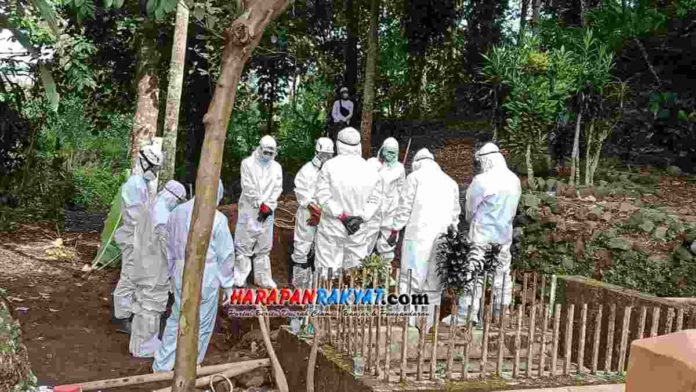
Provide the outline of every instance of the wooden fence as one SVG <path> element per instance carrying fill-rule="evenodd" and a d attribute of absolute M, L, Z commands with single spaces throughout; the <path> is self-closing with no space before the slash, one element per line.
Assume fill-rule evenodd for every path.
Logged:
<path fill-rule="evenodd" d="M 442 379 L 451 380 L 484 379 L 489 377 L 522 378 L 550 377 L 585 373 L 622 373 L 626 371 L 630 344 L 633 340 L 679 331 L 685 327 L 686 315 L 683 309 L 669 309 L 667 314 L 661 314 L 660 307 L 622 308 L 593 303 L 573 304 L 555 303 L 555 277 L 531 273 L 512 273 L 512 281 L 499 285 L 500 292 L 494 292 L 491 276 L 482 277 L 486 287 L 484 295 L 467 295 L 462 303 L 471 305 L 480 300 L 480 323 L 475 326 L 470 313 L 462 324 L 449 327 L 441 323 L 440 306 L 435 307 L 431 330 L 426 334 L 421 333 L 427 322 L 424 310 L 415 305 L 418 316 L 406 316 L 402 313 L 409 306 L 395 305 L 390 306 L 379 303 L 364 305 L 352 303 L 346 306 L 328 306 L 323 309 L 324 317 L 317 317 L 320 343 L 329 345 L 350 358 L 362 358 L 365 373 L 387 382 Z M 399 270 L 393 268 L 386 277 L 373 276 L 363 269 L 345 272 L 317 271 L 312 286 L 326 288 L 382 288 L 385 293 L 399 294 Z M 506 290 L 506 284 L 512 286 L 512 302 L 500 305 L 500 294 Z M 458 301 L 453 300 L 449 314 L 458 314 Z M 658 331 L 661 317 L 666 317 L 663 330 Z"/>

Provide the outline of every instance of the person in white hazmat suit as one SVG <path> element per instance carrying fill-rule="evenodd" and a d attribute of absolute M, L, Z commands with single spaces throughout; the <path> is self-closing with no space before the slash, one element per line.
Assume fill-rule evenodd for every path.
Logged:
<path fill-rule="evenodd" d="M 399 145 L 396 139 L 390 137 L 385 140 L 378 152 L 377 157 L 368 159 L 368 163 L 374 166 L 380 174 L 382 195 L 380 207 L 375 215 L 366 225 L 366 242 L 368 247 L 367 254 L 371 254 L 374 250 L 386 261 L 391 262 L 395 257 L 394 251 L 398 237 L 398 232 L 390 230 L 399 204 L 399 200 L 405 181 L 405 168 L 398 160 Z"/>
<path fill-rule="evenodd" d="M 317 140 L 315 147 L 315 156 L 300 169 L 294 180 L 296 198 L 298 203 L 294 233 L 293 252 L 291 256 L 293 263 L 293 287 L 308 288 L 311 281 L 310 277 L 311 272 L 308 266 L 308 256 L 313 245 L 321 215 L 321 208 L 316 201 L 316 188 L 319 172 L 324 163 L 333 157 L 334 151 L 334 144 L 329 138 L 323 137 Z"/>
<path fill-rule="evenodd" d="M 322 212 L 316 236 L 315 253 L 315 268 L 322 268 L 322 275 L 327 277 L 328 267 L 337 275 L 339 269 L 345 270 L 358 267 L 367 253 L 367 247 L 365 241 L 366 229 L 362 227 L 364 222 L 369 221 L 376 212 L 380 202 L 379 173 L 361 157 L 361 147 L 360 132 L 349 126 L 338 133 L 336 147 L 338 155 L 324 164 L 319 174 L 316 197 Z"/>
<path fill-rule="evenodd" d="M 520 179 L 507 168 L 505 160 L 498 147 L 492 143 L 486 143 L 475 155 L 475 159 L 479 162 L 482 172 L 475 176 L 467 190 L 465 212 L 466 220 L 471 223 L 468 235 L 472 244 L 468 257 L 468 261 L 476 271 L 481 271 L 470 289 L 474 291 L 473 305 L 470 310 L 472 294 L 464 295 L 459 298 L 457 325 L 463 325 L 471 309 L 471 321 L 478 324 L 482 281 L 482 272 L 486 250 L 490 250 L 492 244 L 499 244 L 501 248 L 495 260 L 496 268 L 493 275 L 493 312 L 498 315 L 502 305 L 510 305 L 512 289 L 510 270 L 511 258 L 510 247 L 512 243 L 513 223 L 521 193 Z M 452 322 L 452 317 L 448 316 L 442 322 L 448 325 Z"/>
<path fill-rule="evenodd" d="M 142 239 L 149 236 L 147 223 L 152 203 L 149 192 L 148 183 L 157 179 L 157 173 L 163 162 L 162 154 L 149 145 L 140 150 L 137 164 L 142 168 L 142 175 L 133 174 L 121 188 L 121 208 L 122 224 L 114 234 L 114 240 L 122 252 L 120 278 L 113 293 L 114 309 L 114 317 L 119 331 L 130 334 L 136 288 L 134 281 L 136 264 L 143 256 Z"/>
<path fill-rule="evenodd" d="M 437 272 L 436 250 L 435 248 L 438 237 L 452 227 L 456 230 L 461 210 L 459 202 L 459 190 L 455 181 L 445 173 L 435 161 L 433 155 L 426 149 L 420 149 L 413 158 L 413 172 L 408 175 L 395 218 L 393 229 L 398 231 L 405 227 L 404 237 L 401 254 L 400 293 L 423 294 L 428 296 L 426 334 L 434 322 L 434 307 L 440 305 L 443 288 Z M 410 317 L 410 324 L 415 327 L 415 317 Z M 409 268 L 411 272 L 411 281 L 407 280 Z"/>
<path fill-rule="evenodd" d="M 170 180 L 158 194 L 147 222 L 147 233 L 137 240 L 141 242 L 143 251 L 141 259 L 136 260 L 135 273 L 132 279 L 135 285 L 135 296 L 132 306 L 133 317 L 130 336 L 129 351 L 135 357 L 146 358 L 153 357 L 160 343 L 158 336 L 160 329 L 160 317 L 165 311 L 171 286 L 169 282 L 166 254 L 166 225 L 171 211 L 179 204 L 186 201 L 186 191 L 184 186 L 176 180 Z"/>
<path fill-rule="evenodd" d="M 238 205 L 238 219 L 235 231 L 237 257 L 235 267 L 235 285 L 239 287 L 245 286 L 247 278 L 252 268 L 252 257 L 254 265 L 254 281 L 256 285 L 266 288 L 276 288 L 271 274 L 270 253 L 272 247 L 274 222 L 273 213 L 277 206 L 277 201 L 282 191 L 282 169 L 279 163 L 274 160 L 277 154 L 276 142 L 273 137 L 267 135 L 261 138 L 259 146 L 250 157 L 245 158 L 241 164 L 241 181 L 242 191 Z"/>
<path fill-rule="evenodd" d="M 197 365 L 202 363 L 211 338 L 218 309 L 219 289 L 223 287 L 225 301 L 229 300 L 233 289 L 234 243 L 228 225 L 228 220 L 221 212 L 216 211 L 209 245 L 206 256 L 203 276 L 201 298 Z M 169 218 L 167 225 L 167 250 L 168 270 L 175 287 L 175 300 L 162 337 L 162 344 L 156 352 L 153 367 L 153 372 L 164 372 L 172 370 L 175 362 L 178 327 L 182 300 L 182 282 L 185 259 L 185 252 L 195 201 L 195 197 L 174 209 Z M 223 197 L 223 188 L 221 180 L 218 187 L 217 201 L 218 205 Z"/>

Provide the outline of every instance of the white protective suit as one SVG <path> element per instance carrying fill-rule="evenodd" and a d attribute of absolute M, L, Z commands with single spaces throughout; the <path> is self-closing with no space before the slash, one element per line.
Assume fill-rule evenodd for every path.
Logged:
<path fill-rule="evenodd" d="M 324 276 L 330 267 L 336 274 L 339 268 L 348 269 L 359 266 L 361 261 L 367 254 L 365 223 L 375 214 L 380 202 L 379 174 L 361 156 L 360 134 L 356 129 L 349 127 L 339 132 L 337 139 L 337 155 L 324 164 L 319 175 L 316 198 L 322 209 L 322 213 L 316 236 L 315 255 L 315 268 L 322 268 Z M 343 215 L 362 218 L 363 223 L 356 233 L 349 235 L 339 217 Z"/>
<path fill-rule="evenodd" d="M 438 236 L 446 232 L 449 226 L 457 226 L 461 209 L 459 202 L 459 191 L 456 182 L 441 170 L 440 166 L 435 162 L 432 154 L 426 149 L 421 149 L 414 157 L 413 172 L 408 175 L 394 222 L 394 229 L 399 230 L 405 227 L 404 237 L 401 254 L 400 293 L 423 294 L 428 295 L 428 313 L 426 333 L 434 323 L 434 307 L 440 304 L 443 289 L 437 271 L 437 267 L 435 247 Z M 412 280 L 408 281 L 408 269 L 412 271 Z M 415 325 L 415 318 L 411 318 L 411 325 Z"/>
<path fill-rule="evenodd" d="M 310 213 L 309 206 L 312 204 L 318 204 L 316 197 L 316 188 L 319 172 L 324 162 L 333 157 L 334 149 L 334 145 L 330 138 L 323 137 L 318 139 L 315 148 L 316 155 L 312 160 L 304 165 L 297 174 L 294 181 L 295 188 L 294 190 L 298 204 L 298 208 L 296 214 L 293 247 L 292 260 L 295 264 L 305 264 L 309 261 L 307 259 L 315 238 L 317 227 L 309 225 Z M 293 279 L 295 287 L 304 286 L 308 283 L 309 273 L 309 269 L 305 268 L 294 268 Z"/>
<path fill-rule="evenodd" d="M 197 363 L 202 364 L 214 328 L 218 307 L 219 287 L 224 288 L 227 296 L 233 285 L 234 246 L 233 239 L 228 226 L 228 220 L 221 212 L 216 211 L 204 268 L 201 297 Z M 167 250 L 168 268 L 175 287 L 175 300 L 162 337 L 162 344 L 156 352 L 153 367 L 154 372 L 172 371 L 175 362 L 177 335 L 181 307 L 182 283 L 186 245 L 189 232 L 195 198 L 173 209 L 167 224 Z M 223 196 L 223 182 L 219 182 L 217 199 L 219 204 Z"/>
<path fill-rule="evenodd" d="M 235 266 L 235 285 L 241 287 L 245 286 L 247 278 L 252 268 L 252 257 L 254 264 L 254 280 L 256 285 L 267 288 L 277 287 L 271 276 L 270 252 L 272 247 L 274 222 L 274 215 L 269 216 L 263 223 L 258 221 L 260 205 L 264 204 L 273 211 L 277 208 L 277 201 L 282 191 L 282 169 L 279 163 L 274 160 L 276 153 L 276 141 L 270 136 L 266 135 L 260 140 L 260 145 L 251 156 L 244 159 L 241 164 L 241 181 L 242 191 L 238 205 L 238 219 L 235 231 L 236 240 L 235 245 L 237 256 Z"/>
<path fill-rule="evenodd" d="M 405 181 L 405 170 L 402 164 L 398 160 L 398 142 L 392 137 L 386 139 L 378 152 L 378 158 L 369 158 L 367 162 L 377 169 L 379 173 L 381 182 L 382 201 L 380 207 L 375 215 L 367 224 L 366 242 L 368 246 L 367 254 L 371 254 L 375 250 L 386 261 L 392 261 L 394 258 L 394 251 L 396 244 L 390 246 L 387 241 L 391 234 L 391 229 L 393 225 L 393 220 L 399 204 L 399 200 Z M 382 152 L 387 149 L 395 152 L 395 160 L 391 163 L 387 162 L 382 156 Z"/>
<path fill-rule="evenodd" d="M 145 224 L 147 232 L 137 239 L 142 249 L 142 257 L 135 262 L 133 281 L 135 285 L 135 299 L 132 304 L 133 317 L 130 337 L 129 350 L 134 357 L 147 358 L 152 357 L 160 344 L 158 337 L 160 326 L 160 316 L 166 309 L 170 289 L 166 247 L 166 226 L 170 213 L 177 205 L 186 200 L 186 191 L 183 185 L 171 179 L 159 193 Z"/>
<path fill-rule="evenodd" d="M 469 239 L 473 244 L 468 258 L 470 263 L 481 264 L 486 251 L 493 244 L 501 244 L 501 249 L 497 259 L 498 267 L 495 272 L 493 282 L 494 312 L 499 312 L 501 305 L 510 305 L 512 291 L 510 269 L 511 260 L 510 247 L 512 242 L 513 224 L 521 194 L 520 182 L 517 176 L 508 169 L 504 158 L 495 144 L 487 143 L 477 152 L 475 157 L 481 164 L 482 173 L 475 176 L 467 191 L 465 212 L 467 221 L 470 222 Z M 477 324 L 482 288 L 482 276 L 478 276 L 476 283 L 471 320 Z M 461 325 L 466 319 L 471 303 L 471 295 L 460 297 L 457 323 Z M 450 324 L 449 316 L 442 322 Z M 501 291 L 503 291 L 503 280 L 505 289 L 501 299 Z"/>

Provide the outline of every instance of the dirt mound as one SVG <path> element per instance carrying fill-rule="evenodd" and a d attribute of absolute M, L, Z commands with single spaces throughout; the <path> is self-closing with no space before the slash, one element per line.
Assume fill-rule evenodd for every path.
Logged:
<path fill-rule="evenodd" d="M 443 147 L 434 151 L 436 160 L 443 170 L 457 182 L 458 185 L 469 184 L 473 176 L 474 164 L 473 166 L 474 139 L 457 139 L 445 141 Z"/>

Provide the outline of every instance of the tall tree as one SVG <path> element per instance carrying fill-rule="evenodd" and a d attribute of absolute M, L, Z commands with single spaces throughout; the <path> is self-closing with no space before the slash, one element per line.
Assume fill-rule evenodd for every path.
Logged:
<path fill-rule="evenodd" d="M 373 118 L 373 112 L 375 93 L 375 83 L 377 70 L 379 20 L 380 7 L 379 6 L 379 0 L 371 0 L 370 19 L 370 27 L 368 41 L 368 50 L 366 64 L 365 79 L 363 95 L 363 106 L 361 126 L 363 155 L 366 159 L 371 156 L 371 134 Z"/>
<path fill-rule="evenodd" d="M 236 98 L 237 86 L 240 80 L 244 66 L 261 39 L 266 26 L 286 10 L 289 0 L 244 0 L 244 13 L 225 32 L 225 46 L 222 54 L 220 75 L 217 82 L 213 98 L 204 119 L 205 133 L 196 183 L 196 195 L 189 234 L 186 246 L 182 288 L 182 306 L 178 333 L 174 379 L 172 388 L 173 392 L 188 392 L 194 390 L 198 349 L 198 329 L 200 321 L 199 310 L 205 257 L 207 253 L 217 204 L 216 200 L 226 133 Z M 277 385 L 282 392 L 288 392 L 287 382 Z M 275 377 L 284 381 L 282 372 Z"/>
<path fill-rule="evenodd" d="M 151 140 L 156 134 L 159 110 L 159 82 L 157 72 L 157 68 L 160 58 L 157 41 L 157 29 L 154 22 L 147 20 L 144 29 L 139 41 L 137 80 L 137 93 L 136 110 L 131 131 L 130 150 L 130 157 L 133 165 L 136 161 L 142 140 Z"/>
<path fill-rule="evenodd" d="M 538 26 L 540 19 L 540 13 L 541 1 L 539 0 L 533 0 L 532 9 L 532 23 L 534 27 Z M 580 0 L 583 1 L 585 0 Z"/>
<path fill-rule="evenodd" d="M 347 36 L 344 47 L 344 51 L 345 71 L 343 76 L 344 84 L 349 90 L 351 94 L 355 94 L 358 74 L 358 56 L 357 45 L 358 41 L 357 36 L 357 25 L 359 13 L 358 9 L 355 5 L 353 0 L 344 0 L 344 12 L 346 20 L 346 34 Z"/>
<path fill-rule="evenodd" d="M 471 2 L 466 10 L 467 30 L 465 47 L 466 57 L 466 68 L 470 75 L 477 75 L 483 62 L 483 55 L 496 44 L 500 42 L 502 35 L 501 22 L 503 18 L 506 7 L 505 2 L 497 1 L 482 1 L 480 2 Z"/>
<path fill-rule="evenodd" d="M 526 27 L 528 10 L 529 2 L 529 0 L 522 0 L 521 4 L 520 13 L 520 31 L 521 31 Z"/>
<path fill-rule="evenodd" d="M 185 63 L 188 21 L 189 19 L 189 11 L 187 6 L 183 0 L 179 0 L 177 5 L 174 35 L 172 49 L 172 55 L 170 63 L 168 88 L 165 113 L 165 118 L 163 134 L 163 152 L 165 157 L 160 175 L 160 184 L 166 184 L 167 181 L 172 179 L 174 175 L 176 156 L 176 146 L 181 97 Z"/>

